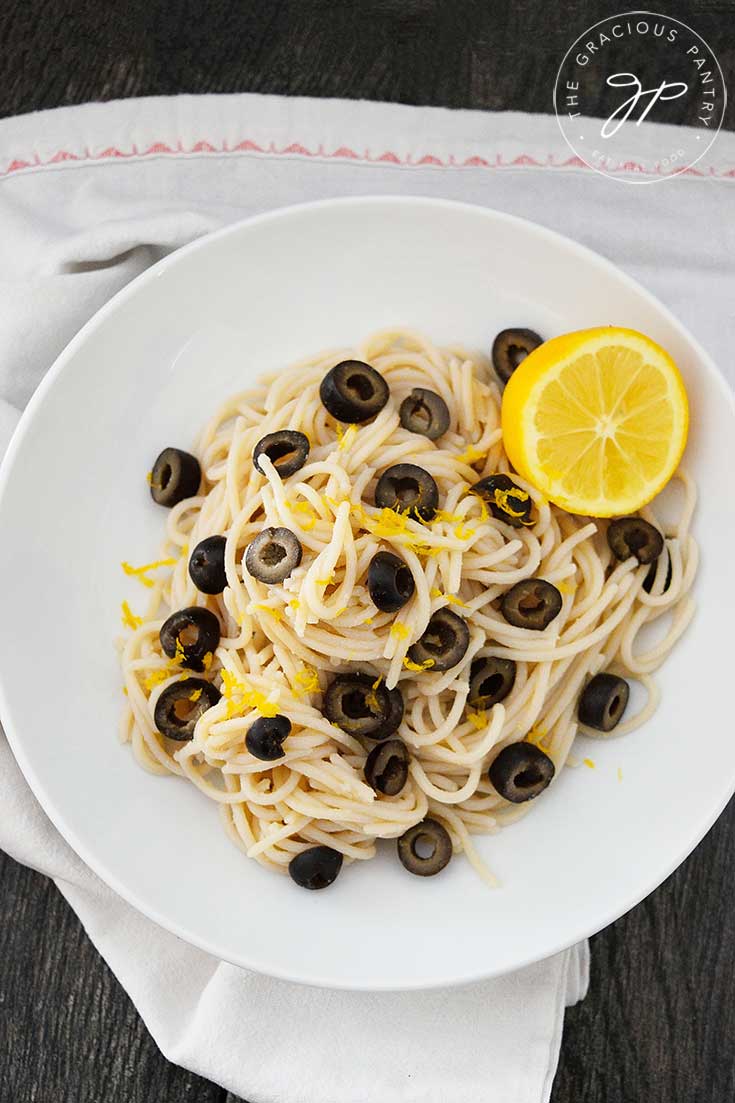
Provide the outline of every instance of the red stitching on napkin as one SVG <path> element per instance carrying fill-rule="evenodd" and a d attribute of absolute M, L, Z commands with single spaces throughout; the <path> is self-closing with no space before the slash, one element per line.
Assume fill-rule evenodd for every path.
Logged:
<path fill-rule="evenodd" d="M 295 140 L 278 149 L 272 141 L 265 147 L 249 139 L 243 139 L 231 147 L 224 141 L 220 145 L 200 138 L 187 149 L 179 139 L 173 146 L 160 140 L 141 150 L 134 145 L 126 150 L 111 145 L 94 154 L 88 149 L 78 152 L 62 149 L 42 161 L 35 153 L 32 159 L 14 158 L 0 170 L 0 178 L 30 169 L 58 165 L 65 162 L 94 162 L 155 156 L 195 156 L 239 154 L 317 158 L 394 165 L 403 167 L 472 168 L 498 169 L 511 168 L 578 168 L 592 171 L 590 167 L 577 156 L 557 158 L 551 153 L 542 161 L 525 152 L 507 160 L 499 153 L 490 159 L 476 154 L 460 161 L 451 156 L 445 159 L 431 153 L 424 153 L 419 156 L 408 154 L 402 157 L 390 149 L 373 156 L 367 150 L 361 153 L 343 145 L 328 153 L 321 144 L 314 151 Z M 702 177 L 735 178 L 735 167 L 702 169 L 692 166 L 681 173 Z M 629 161 L 607 168 L 607 173 L 635 172 L 640 175 L 661 175 L 654 169 L 647 169 L 638 163 Z"/>

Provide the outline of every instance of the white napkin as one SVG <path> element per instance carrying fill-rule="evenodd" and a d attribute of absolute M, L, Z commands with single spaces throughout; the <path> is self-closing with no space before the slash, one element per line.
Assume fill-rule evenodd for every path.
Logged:
<path fill-rule="evenodd" d="M 609 256 L 659 294 L 722 362 L 733 341 L 728 282 L 734 270 L 735 138 L 721 133 L 699 174 L 651 186 L 633 186 L 580 168 L 565 145 L 553 117 L 459 112 L 364 103 L 249 96 L 209 96 L 137 100 L 59 110 L 0 121 L 0 233 L 5 261 L 0 290 L 0 449 L 20 409 L 65 343 L 109 296 L 164 253 L 210 229 L 271 207 L 325 196 L 368 193 L 419 193 L 488 204 L 557 228 Z M 537 1103 L 548 1100 L 560 1046 L 564 1008 L 583 997 L 589 980 L 586 943 L 505 978 L 457 989 L 420 993 L 348 993 L 309 989 L 238 970 L 184 944 L 130 908 L 93 875 L 53 829 L 24 783 L 4 738 L 0 735 L 0 842 L 14 858 L 52 876 L 132 999 L 165 1056 L 255 1103 L 388 1103 L 465 1103 L 470 1096 L 491 1103 Z"/>

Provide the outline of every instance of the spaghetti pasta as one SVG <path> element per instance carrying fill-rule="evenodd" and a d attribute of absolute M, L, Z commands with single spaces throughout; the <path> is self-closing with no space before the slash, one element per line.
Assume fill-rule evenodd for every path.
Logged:
<path fill-rule="evenodd" d="M 219 806 L 229 838 L 260 863 L 284 872 L 293 856 L 311 845 L 328 845 L 349 860 L 372 858 L 378 840 L 398 837 L 429 814 L 446 828 L 456 851 L 466 850 L 476 868 L 484 868 L 469 840 L 473 834 L 493 832 L 526 810 L 501 798 L 488 779 L 487 765 L 502 747 L 525 738 L 541 747 L 560 770 L 577 734 L 576 704 L 586 681 L 604 668 L 639 682 L 648 698 L 641 711 L 615 730 L 622 735 L 647 719 L 659 700 L 652 677 L 694 612 L 690 591 L 697 565 L 697 548 L 690 531 L 696 490 L 685 472 L 678 473 L 683 499 L 676 523 L 663 525 L 650 506 L 641 513 L 663 531 L 671 567 L 670 581 L 660 565 L 649 591 L 643 586 L 649 568 L 614 559 L 605 539 L 605 523 L 574 516 L 551 505 L 517 475 L 512 478 L 533 500 L 533 524 L 516 528 L 495 517 L 470 487 L 487 474 L 509 471 L 500 428 L 500 391 L 486 359 L 459 347 L 439 349 L 418 333 L 395 329 L 373 334 L 354 350 L 335 350 L 301 362 L 225 402 L 205 428 L 195 450 L 203 471 L 202 491 L 172 507 L 160 560 L 137 573 L 150 598 L 142 624 L 126 605 L 129 632 L 120 649 L 126 694 L 122 736 L 144 768 L 185 778 Z M 406 708 L 399 732 L 411 753 L 408 782 L 396 797 L 379 796 L 364 780 L 365 745 L 328 721 L 320 710 L 323 692 L 335 672 L 361 670 L 402 691 Z M 159 695 L 185 672 L 161 650 L 158 633 L 168 612 L 197 604 L 216 613 L 223 631 L 206 676 L 221 689 L 222 699 L 200 717 L 190 742 L 172 743 L 157 732 L 153 714 Z M 344 358 L 357 358 L 376 367 L 390 387 L 390 401 L 369 424 L 345 426 L 334 421 L 320 401 L 319 385 L 326 372 Z M 377 477 L 390 465 L 420 463 L 439 488 L 440 508 L 430 523 L 372 504 Z M 303 560 L 284 582 L 268 587 L 243 569 L 243 551 L 266 526 L 289 528 L 303 545 Z M 432 614 L 448 605 L 469 627 L 469 645 L 459 664 L 443 673 L 411 660 L 408 650 L 424 631 Z M 500 614 L 497 601 L 515 582 L 541 576 L 561 591 L 562 611 L 543 632 L 512 626 Z M 375 608 L 366 585 L 368 565 L 378 550 L 391 550 L 406 563 L 414 582 L 413 597 L 395 616 Z M 467 707 L 471 663 L 484 655 L 515 660 L 517 677 L 511 694 L 486 712 Z M 450 410 L 450 427 L 437 442 L 400 426 L 399 403 L 417 386 L 437 392 Z M 224 534 L 227 588 L 211 598 L 196 589 L 187 572 L 187 550 L 212 534 Z M 253 448 L 264 435 L 286 428 L 307 434 L 311 447 L 305 465 L 283 480 L 266 454 L 253 466 Z M 253 757 L 245 747 L 245 734 L 258 715 L 285 714 L 292 724 L 282 758 L 272 764 Z M 656 644 L 643 648 L 640 632 L 667 617 L 669 626 Z"/>

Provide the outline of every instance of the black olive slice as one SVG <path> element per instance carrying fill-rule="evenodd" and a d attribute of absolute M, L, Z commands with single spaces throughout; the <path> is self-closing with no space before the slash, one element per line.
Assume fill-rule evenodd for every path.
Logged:
<path fill-rule="evenodd" d="M 613 553 L 619 560 L 623 561 L 633 556 L 642 564 L 653 563 L 663 551 L 663 538 L 661 533 L 652 525 L 640 517 L 631 516 L 616 519 L 609 524 L 607 532 L 608 543 Z"/>
<path fill-rule="evenodd" d="M 323 712 L 327 719 L 352 735 L 374 737 L 386 720 L 390 710 L 389 694 L 382 681 L 375 685 L 376 679 L 371 675 L 360 673 L 338 674 L 329 685 L 324 696 Z"/>
<path fill-rule="evenodd" d="M 372 740 L 383 740 L 394 734 L 398 729 L 403 719 L 404 711 L 404 702 L 401 690 L 396 686 L 388 691 L 388 712 L 383 722 L 374 730 L 370 732 L 368 738 Z"/>
<path fill-rule="evenodd" d="M 431 817 L 408 829 L 398 840 L 397 847 L 400 861 L 410 873 L 420 876 L 432 876 L 444 869 L 452 857 L 452 844 L 449 834 L 443 826 Z"/>
<path fill-rule="evenodd" d="M 578 707 L 578 716 L 581 723 L 588 727 L 605 732 L 613 730 L 621 720 L 629 699 L 629 685 L 623 678 L 607 673 L 600 673 L 593 677 L 586 686 L 581 696 Z"/>
<path fill-rule="evenodd" d="M 379 478 L 375 492 L 375 503 L 378 507 L 391 509 L 397 512 L 405 512 L 424 521 L 432 520 L 438 507 L 439 498 L 437 485 L 432 476 L 422 468 L 413 464 L 403 463 L 389 467 Z"/>
<path fill-rule="evenodd" d="M 489 778 L 499 795 L 513 803 L 522 803 L 536 797 L 549 785 L 555 774 L 554 762 L 540 748 L 530 743 L 521 741 L 503 748 L 494 760 L 489 769 Z"/>
<path fill-rule="evenodd" d="M 408 654 L 412 661 L 421 664 L 431 659 L 432 663 L 427 669 L 440 672 L 447 671 L 459 663 L 467 651 L 470 636 L 468 626 L 462 618 L 447 608 L 441 608 L 432 615 L 424 633 L 409 649 Z"/>
<path fill-rule="evenodd" d="M 377 608 L 386 612 L 395 612 L 404 605 L 413 596 L 415 585 L 412 573 L 403 560 L 390 552 L 380 551 L 374 556 L 369 565 L 367 582 L 371 599 Z"/>
<path fill-rule="evenodd" d="M 326 846 L 316 846 L 303 851 L 292 859 L 289 864 L 289 873 L 292 879 L 301 887 L 312 890 L 319 890 L 327 887 L 335 881 L 342 867 L 343 861 L 343 855 L 339 852 Z"/>
<path fill-rule="evenodd" d="M 281 430 L 264 436 L 256 445 L 253 454 L 253 463 L 257 470 L 263 473 L 259 461 L 260 457 L 265 455 L 270 459 L 279 475 L 282 479 L 291 475 L 304 466 L 308 457 L 310 449 L 309 441 L 305 434 L 298 431 L 286 430 Z"/>
<path fill-rule="evenodd" d="M 493 516 L 516 528 L 527 526 L 533 523 L 531 518 L 532 500 L 527 492 L 515 484 L 507 474 L 499 473 L 484 477 L 471 488 L 472 492 L 480 496 L 487 502 Z"/>
<path fill-rule="evenodd" d="M 435 392 L 424 388 L 414 388 L 409 396 L 404 399 L 399 408 L 400 423 L 403 428 L 426 437 L 431 440 L 436 440 L 446 432 L 450 423 L 450 415 L 445 400 Z"/>
<path fill-rule="evenodd" d="M 364 769 L 366 781 L 374 790 L 387 796 L 396 796 L 401 792 L 408 778 L 409 756 L 408 749 L 403 741 L 398 739 L 392 739 L 376 745 L 368 755 Z"/>
<path fill-rule="evenodd" d="M 154 464 L 150 479 L 150 493 L 156 503 L 169 508 L 188 498 L 197 494 L 201 480 L 201 470 L 198 460 L 191 454 L 177 448 L 169 447 L 161 451 Z"/>
<path fill-rule="evenodd" d="M 511 693 L 516 677 L 516 663 L 512 660 L 496 657 L 487 657 L 474 660 L 471 666 L 468 702 L 472 708 L 485 710 L 505 699 Z"/>
<path fill-rule="evenodd" d="M 220 700 L 221 694 L 215 686 L 203 679 L 189 677 L 172 683 L 161 692 L 154 709 L 154 720 L 157 730 L 165 737 L 183 742 L 193 739 L 195 726 L 200 717 Z"/>
<path fill-rule="evenodd" d="M 199 591 L 211 595 L 221 594 L 227 585 L 225 569 L 225 555 L 226 537 L 219 535 L 214 535 L 203 540 L 196 545 L 190 557 L 188 568 L 190 577 Z"/>
<path fill-rule="evenodd" d="M 285 527 L 265 528 L 251 543 L 246 550 L 244 560 L 245 566 L 250 575 L 260 581 L 270 585 L 282 582 L 299 566 L 302 556 L 302 546 L 295 534 Z"/>
<path fill-rule="evenodd" d="M 245 741 L 247 749 L 254 757 L 261 760 L 270 761 L 283 757 L 282 744 L 291 731 L 291 722 L 283 714 L 272 717 L 261 716 L 255 720 L 246 733 Z"/>
<path fill-rule="evenodd" d="M 340 363 L 330 370 L 321 382 L 320 389 L 320 398 L 327 411 L 337 420 L 348 423 L 362 423 L 377 415 L 387 404 L 389 396 L 389 388 L 383 376 L 368 364 L 355 360 L 348 360 Z"/>
<path fill-rule="evenodd" d="M 532 578 L 518 582 L 504 595 L 501 604 L 501 612 L 506 621 L 514 626 L 529 629 L 544 630 L 558 614 L 562 607 L 562 596 L 557 588 L 543 579 Z"/>
<path fill-rule="evenodd" d="M 658 561 L 654 560 L 650 566 L 643 582 L 642 587 L 647 593 L 651 593 L 655 579 L 658 567 Z M 666 593 L 669 589 L 672 579 L 672 563 L 670 554 L 667 552 L 666 572 L 663 587 L 661 593 Z"/>
<path fill-rule="evenodd" d="M 162 648 L 166 655 L 180 662 L 182 666 L 200 672 L 204 670 L 206 656 L 214 653 L 220 641 L 220 625 L 216 615 L 207 609 L 199 607 L 190 607 L 175 612 L 169 616 L 160 629 L 159 637 Z"/>
<path fill-rule="evenodd" d="M 503 383 L 507 383 L 514 371 L 525 358 L 531 352 L 542 344 L 543 340 L 535 331 L 525 328 L 508 328 L 499 332 L 494 341 L 492 349 L 492 359 L 496 372 Z"/>

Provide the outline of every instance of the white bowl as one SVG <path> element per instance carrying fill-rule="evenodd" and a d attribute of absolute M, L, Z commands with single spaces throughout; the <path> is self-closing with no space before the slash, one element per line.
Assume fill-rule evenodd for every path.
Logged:
<path fill-rule="evenodd" d="M 0 713 L 13 750 L 31 787 L 53 822 L 87 864 L 126 900 L 162 926 L 218 957 L 274 976 L 337 988 L 392 989 L 447 985 L 503 973 L 553 953 L 613 921 L 657 886 L 690 852 L 719 814 L 735 786 L 735 753 L 731 711 L 734 519 L 726 482 L 735 470 L 735 420 L 731 393 L 701 348 L 657 301 L 608 262 L 555 233 L 497 212 L 448 202 L 387 197 L 322 202 L 263 215 L 200 240 L 156 265 L 116 296 L 75 337 L 38 389 L 17 430 L 0 473 Z M 641 329 L 666 347 L 682 368 L 693 408 L 686 462 L 704 491 L 694 524 L 704 559 L 696 588 L 699 614 L 659 675 L 664 699 L 654 719 L 630 737 L 582 748 L 597 768 L 566 770 L 525 819 L 478 845 L 503 885 L 490 891 L 462 857 L 427 881 L 407 876 L 388 845 L 374 862 L 349 868 L 328 892 L 310 894 L 248 860 L 224 836 L 215 807 L 187 782 L 146 775 L 115 735 L 122 698 L 113 638 L 119 634 L 120 599 L 138 595 L 119 568 L 122 558 L 145 563 L 158 549 L 165 517 L 149 500 L 144 476 L 162 445 L 187 445 L 222 398 L 267 371 L 327 346 L 350 343 L 379 327 L 397 324 L 423 329 L 436 340 L 488 348 L 496 331 L 508 325 L 527 325 L 546 335 L 609 322 Z"/>

